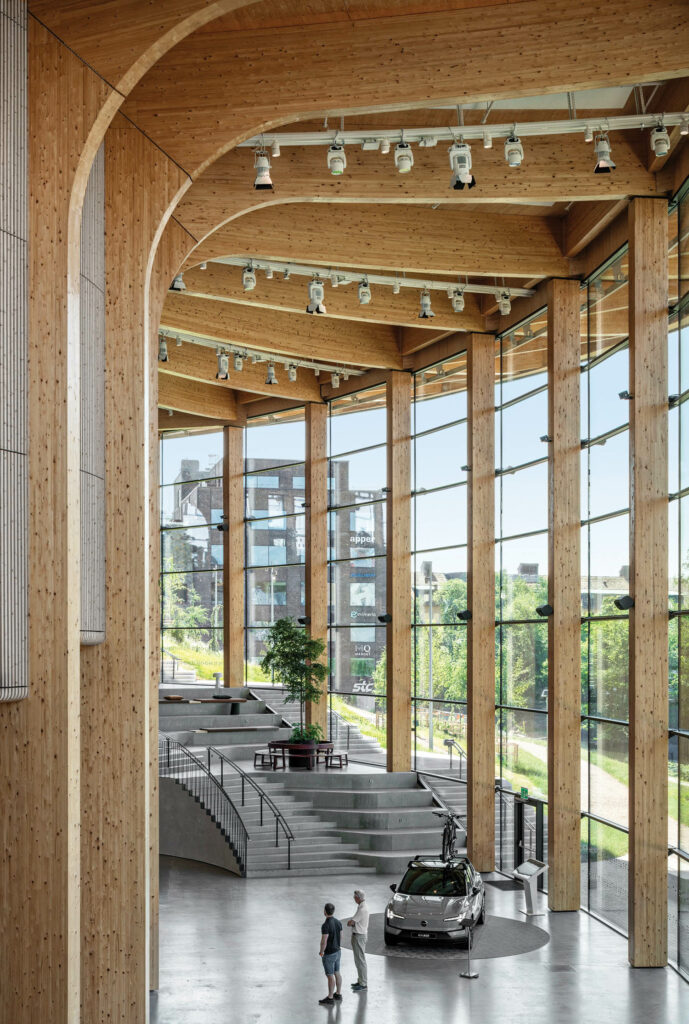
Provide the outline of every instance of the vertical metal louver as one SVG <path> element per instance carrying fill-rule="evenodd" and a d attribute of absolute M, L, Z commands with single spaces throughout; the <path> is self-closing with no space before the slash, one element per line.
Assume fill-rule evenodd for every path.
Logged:
<path fill-rule="evenodd" d="M 28 254 L 27 17 L 26 0 L 0 0 L 0 190 L 0 701 L 18 700 L 28 696 L 28 424 L 27 420 L 28 360 Z"/>

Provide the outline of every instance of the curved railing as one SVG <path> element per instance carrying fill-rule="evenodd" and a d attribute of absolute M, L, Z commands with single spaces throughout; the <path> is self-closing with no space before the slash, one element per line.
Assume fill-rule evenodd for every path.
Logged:
<path fill-rule="evenodd" d="M 252 776 L 244 771 L 239 765 L 224 754 L 217 748 L 210 746 L 207 749 L 207 770 L 215 779 L 219 778 L 214 772 L 213 757 L 217 758 L 219 763 L 219 772 L 220 786 L 224 789 L 226 768 L 237 774 L 241 779 L 241 805 L 245 806 L 246 790 L 247 783 L 256 792 L 259 798 L 259 818 L 261 828 L 264 823 L 264 803 L 274 816 L 275 824 L 275 846 L 279 848 L 280 830 L 287 842 L 287 868 L 291 870 L 291 843 L 296 840 L 290 826 L 282 813 L 270 797 L 255 780 Z"/>
<path fill-rule="evenodd" d="M 246 875 L 249 836 L 241 816 L 227 793 L 205 764 L 185 746 L 165 734 L 160 734 L 159 739 L 159 776 L 173 778 L 198 801 L 201 806 L 208 811 L 234 852 L 242 875 Z"/>

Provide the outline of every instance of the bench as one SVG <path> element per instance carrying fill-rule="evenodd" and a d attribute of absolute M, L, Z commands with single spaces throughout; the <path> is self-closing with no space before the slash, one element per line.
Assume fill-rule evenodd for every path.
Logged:
<path fill-rule="evenodd" d="M 276 748 L 272 749 L 260 750 L 254 752 L 254 768 L 269 768 L 274 771 L 280 767 L 284 769 L 286 768 L 284 747 L 282 750 Z M 280 757 L 282 761 L 281 765 L 278 764 Z"/>
<path fill-rule="evenodd" d="M 326 764 L 326 768 L 337 767 L 342 768 L 348 765 L 348 754 L 345 752 L 331 752 L 327 755 Z"/>

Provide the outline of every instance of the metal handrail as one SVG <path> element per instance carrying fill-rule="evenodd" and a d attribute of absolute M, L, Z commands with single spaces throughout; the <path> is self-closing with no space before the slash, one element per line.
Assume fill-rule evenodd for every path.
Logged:
<path fill-rule="evenodd" d="M 160 734 L 158 751 L 159 757 L 159 776 L 173 778 L 197 800 L 202 807 L 208 811 L 233 850 L 239 866 L 242 877 L 246 875 L 249 836 L 243 821 L 231 798 L 203 762 L 185 746 L 165 734 Z"/>
<path fill-rule="evenodd" d="M 462 762 L 467 763 L 467 754 L 463 747 L 453 738 L 447 738 L 443 741 L 445 747 L 448 749 L 450 757 L 450 771 L 452 768 L 452 753 L 455 749 L 459 755 L 459 773 L 461 778 L 462 772 Z"/>
<path fill-rule="evenodd" d="M 259 808 L 260 826 L 263 827 L 263 805 L 265 801 L 275 818 L 275 846 L 279 848 L 279 829 L 281 828 L 287 841 L 287 868 L 291 870 L 291 843 L 296 840 L 291 828 L 281 812 L 270 797 L 257 782 L 236 763 L 225 755 L 217 748 L 209 745 L 207 752 L 208 773 L 212 774 L 212 756 L 215 755 L 220 760 L 220 785 L 224 792 L 224 769 L 226 765 L 241 777 L 241 805 L 245 806 L 245 782 L 249 784 L 259 796 Z"/>
<path fill-rule="evenodd" d="M 431 778 L 436 778 L 445 782 L 449 782 L 461 785 L 467 785 L 466 781 L 460 778 L 455 778 L 421 770 L 416 770 L 417 780 L 420 785 L 431 793 L 434 799 L 437 803 L 445 812 L 454 814 L 460 822 L 466 833 L 467 831 L 467 821 L 450 809 L 442 798 L 422 776 L 427 776 Z"/>

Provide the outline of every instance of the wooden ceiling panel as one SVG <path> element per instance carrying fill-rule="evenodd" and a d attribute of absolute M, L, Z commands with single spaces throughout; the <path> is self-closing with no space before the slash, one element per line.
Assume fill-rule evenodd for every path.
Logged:
<path fill-rule="evenodd" d="M 250 255 L 336 267 L 430 274 L 531 277 L 569 276 L 569 262 L 562 254 L 558 241 L 561 221 L 542 217 L 510 217 L 492 213 L 489 208 L 480 214 L 464 213 L 461 209 L 437 210 L 373 205 L 291 204 L 288 217 L 280 206 L 263 209 L 232 222 L 212 235 L 193 252 L 190 262 L 194 264 L 225 255 Z"/>
<path fill-rule="evenodd" d="M 242 424 L 243 414 L 232 391 L 195 380 L 187 379 L 159 371 L 158 377 L 159 387 L 158 406 L 178 412 L 203 416 L 220 420 L 224 423 L 233 423 Z"/>
<path fill-rule="evenodd" d="M 689 74 L 689 45 L 685 0 L 627 0 L 623 18 L 617 5 L 584 0 L 573 6 L 568 0 L 524 0 L 520 3 L 365 21 L 322 24 L 317 32 L 304 31 L 302 26 L 248 32 L 218 31 L 192 34 L 161 59 L 132 92 L 124 107 L 128 117 L 194 178 L 241 139 L 285 123 L 329 113 L 346 113 L 364 109 L 405 109 L 447 102 L 465 102 L 558 92 L 681 77 Z M 595 45 L 582 45 L 595 25 Z"/>

